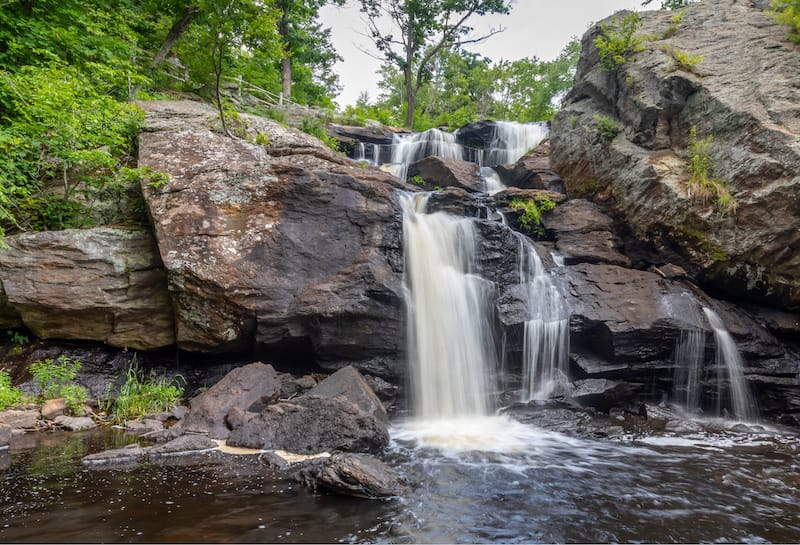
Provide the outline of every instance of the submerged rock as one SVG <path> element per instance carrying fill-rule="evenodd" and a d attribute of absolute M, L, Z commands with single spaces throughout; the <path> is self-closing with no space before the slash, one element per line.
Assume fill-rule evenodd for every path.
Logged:
<path fill-rule="evenodd" d="M 294 473 L 294 478 L 300 482 L 314 489 L 321 488 L 339 494 L 373 499 L 394 497 L 399 495 L 403 492 L 404 486 L 403 481 L 399 474 L 378 459 L 373 456 L 363 454 L 337 453 L 329 457 L 316 459 L 304 462 Z"/>
<path fill-rule="evenodd" d="M 122 448 L 108 450 L 86 456 L 81 459 L 81 463 L 86 466 L 112 465 L 115 464 L 130 464 L 138 462 L 144 459 L 151 447 L 142 447 L 137 444 L 132 444 Z"/>

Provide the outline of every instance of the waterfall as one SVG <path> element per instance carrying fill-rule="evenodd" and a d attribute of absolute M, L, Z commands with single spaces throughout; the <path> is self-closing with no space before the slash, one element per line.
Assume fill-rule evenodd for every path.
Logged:
<path fill-rule="evenodd" d="M 363 142 L 359 141 L 355 147 L 354 152 L 353 159 L 356 161 L 362 161 L 366 159 L 365 152 L 365 145 Z"/>
<path fill-rule="evenodd" d="M 442 131 L 438 129 L 430 129 L 424 132 L 400 135 L 395 133 L 391 153 L 391 161 L 392 167 L 390 171 L 401 180 L 405 180 L 407 175 L 408 167 L 415 162 L 427 156 L 435 156 L 452 159 L 464 159 L 464 147 L 457 142 L 455 134 Z"/>
<path fill-rule="evenodd" d="M 479 172 L 484 184 L 484 191 L 489 194 L 492 195 L 506 189 L 506 187 L 502 182 L 496 171 L 490 167 L 481 167 Z"/>
<path fill-rule="evenodd" d="M 758 410 L 757 405 L 750 391 L 743 374 L 743 364 L 740 354 L 732 337 L 717 314 L 711 309 L 704 307 L 703 310 L 713 331 L 716 343 L 716 354 L 715 359 L 717 370 L 724 368 L 727 370 L 732 411 L 734 417 L 741 420 L 756 420 L 758 416 Z M 718 393 L 717 404 L 721 404 L 724 386 L 718 370 Z"/>
<path fill-rule="evenodd" d="M 674 395 L 678 403 L 691 411 L 699 411 L 701 407 L 700 399 L 701 389 L 700 381 L 705 352 L 706 331 L 699 328 L 693 327 L 682 330 L 676 345 L 675 356 L 675 363 L 676 369 L 673 384 Z"/>
<path fill-rule="evenodd" d="M 548 136 L 549 130 L 546 123 L 527 123 L 505 122 L 498 121 L 495 126 L 494 133 L 491 143 L 484 151 L 482 164 L 489 166 L 514 163 Z"/>
<path fill-rule="evenodd" d="M 569 316 L 560 293 L 547 272 L 533 246 L 527 238 L 515 232 L 519 245 L 519 269 L 520 283 L 524 289 L 529 317 L 524 326 L 523 365 L 523 384 L 522 401 L 529 401 L 535 399 L 545 399 L 556 393 L 565 393 L 568 379 L 569 329 Z"/>
<path fill-rule="evenodd" d="M 474 273 L 477 247 L 474 221 L 441 213 L 426 213 L 428 194 L 401 194 L 401 203 L 403 211 L 406 299 L 408 318 L 408 354 L 415 397 L 416 418 L 426 420 L 489 415 L 492 408 L 488 398 L 492 373 L 497 366 L 494 340 L 490 321 L 493 284 Z"/>

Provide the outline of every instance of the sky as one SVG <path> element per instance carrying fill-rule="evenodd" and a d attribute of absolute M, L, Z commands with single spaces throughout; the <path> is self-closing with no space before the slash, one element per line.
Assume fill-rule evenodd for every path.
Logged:
<path fill-rule="evenodd" d="M 496 29 L 501 26 L 507 29 L 482 43 L 467 49 L 490 58 L 494 61 L 511 60 L 535 56 L 544 61 L 555 59 L 572 37 L 580 37 L 590 25 L 622 9 L 642 9 L 640 0 L 513 0 L 511 14 L 503 16 L 497 15 L 474 17 L 469 21 L 477 36 L 480 30 Z M 366 24 L 358 8 L 358 0 L 348 0 L 344 7 L 326 6 L 321 9 L 320 16 L 323 25 L 332 28 L 332 42 L 338 53 L 344 59 L 333 66 L 343 88 L 336 101 L 340 107 L 354 104 L 363 90 L 367 91 L 371 101 L 377 98 L 380 62 L 363 51 L 376 52 L 374 46 L 365 35 Z"/>

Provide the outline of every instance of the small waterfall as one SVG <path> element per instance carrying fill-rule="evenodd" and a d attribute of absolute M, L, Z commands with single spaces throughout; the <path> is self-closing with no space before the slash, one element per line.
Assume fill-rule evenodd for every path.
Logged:
<path fill-rule="evenodd" d="M 505 122 L 497 121 L 495 127 L 493 138 L 483 155 L 483 164 L 489 166 L 514 163 L 548 136 L 549 130 L 546 123 L 527 123 Z"/>
<path fill-rule="evenodd" d="M 391 160 L 392 167 L 389 171 L 402 180 L 406 179 L 408 167 L 415 162 L 427 156 L 435 156 L 452 159 L 464 159 L 464 148 L 456 140 L 456 135 L 436 129 L 430 129 L 424 132 L 400 135 L 395 133 L 392 147 Z"/>
<path fill-rule="evenodd" d="M 484 183 L 484 189 L 486 193 L 492 195 L 506 189 L 506 187 L 502 182 L 497 172 L 490 167 L 481 167 L 479 172 L 480 176 Z"/>
<path fill-rule="evenodd" d="M 711 309 L 704 307 L 703 310 L 713 331 L 716 343 L 716 366 L 718 370 L 723 368 L 727 370 L 732 411 L 734 417 L 741 420 L 756 420 L 758 416 L 758 410 L 757 405 L 750 391 L 743 374 L 743 364 L 740 354 L 732 337 L 717 314 Z M 721 404 L 724 386 L 718 371 L 718 391 L 717 404 Z"/>
<path fill-rule="evenodd" d="M 365 145 L 363 142 L 359 141 L 354 149 L 353 159 L 356 161 L 363 161 L 366 159 L 365 150 Z"/>
<path fill-rule="evenodd" d="M 673 396 L 677 402 L 691 412 L 701 412 L 701 382 L 705 352 L 707 331 L 704 324 L 704 318 L 696 299 L 687 293 L 671 302 L 676 308 L 670 310 L 681 320 L 687 324 L 681 331 L 676 344 L 674 359 L 675 367 L 675 373 L 673 381 Z"/>
<path fill-rule="evenodd" d="M 545 399 L 554 394 L 565 393 L 568 379 L 569 333 L 569 314 L 565 308 L 564 301 L 529 239 L 515 232 L 519 245 L 519 267 L 520 283 L 525 289 L 527 308 L 530 315 L 524 326 L 523 369 L 523 386 L 522 401 L 526 402 L 535 399 Z"/>
<path fill-rule="evenodd" d="M 447 419 L 489 415 L 492 407 L 488 399 L 492 373 L 497 367 L 494 338 L 490 321 L 493 284 L 475 274 L 476 231 L 472 220 L 453 216 L 441 212 L 426 214 L 427 194 L 403 194 L 400 199 L 403 211 L 404 251 L 406 262 L 406 304 L 408 315 L 408 354 L 415 396 L 416 418 L 424 420 Z"/>

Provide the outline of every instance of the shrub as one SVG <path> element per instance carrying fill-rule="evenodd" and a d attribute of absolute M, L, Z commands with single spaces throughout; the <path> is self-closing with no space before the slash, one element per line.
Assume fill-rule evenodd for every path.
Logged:
<path fill-rule="evenodd" d="M 408 182 L 412 183 L 412 184 L 420 186 L 424 186 L 426 185 L 426 181 L 420 176 L 416 175 L 408 179 Z"/>
<path fill-rule="evenodd" d="M 597 122 L 597 129 L 600 134 L 609 139 L 615 138 L 620 131 L 619 125 L 609 117 L 596 114 L 593 119 Z"/>
<path fill-rule="evenodd" d="M 679 68 L 689 72 L 694 72 L 694 68 L 701 62 L 704 60 L 704 56 L 684 52 L 670 46 L 663 45 L 659 48 L 668 55 L 675 63 Z"/>
<path fill-rule="evenodd" d="M 690 198 L 704 202 L 712 200 L 715 208 L 723 215 L 736 212 L 738 204 L 729 192 L 726 182 L 714 177 L 714 166 L 710 151 L 713 140 L 713 134 L 703 139 L 698 139 L 696 127 L 692 126 L 690 132 L 688 153 L 689 157 L 688 168 L 689 172 L 688 191 Z"/>
<path fill-rule="evenodd" d="M 140 418 L 148 414 L 169 410 L 176 405 L 183 393 L 183 388 L 177 383 L 181 380 L 180 376 L 170 379 L 163 377 L 156 377 L 152 374 L 146 377 L 134 360 L 126 374 L 126 380 L 111 407 L 115 421 L 121 422 L 133 418 Z"/>
<path fill-rule="evenodd" d="M 10 375 L 6 371 L 0 370 L 0 411 L 4 410 L 8 407 L 19 403 L 23 397 L 22 391 L 12 386 Z"/>
<path fill-rule="evenodd" d="M 681 23 L 685 15 L 685 11 L 681 10 L 670 16 L 668 28 L 664 32 L 661 37 L 661 39 L 665 39 L 671 37 L 676 34 Z"/>
<path fill-rule="evenodd" d="M 770 11 L 776 21 L 787 26 L 789 31 L 789 37 L 792 41 L 800 43 L 800 0 L 773 0 Z"/>
<path fill-rule="evenodd" d="M 617 73 L 623 65 L 627 63 L 634 54 L 644 50 L 643 39 L 635 35 L 642 23 L 640 15 L 636 12 L 632 12 L 620 20 L 617 16 L 613 17 L 609 23 L 601 23 L 601 34 L 595 39 L 594 43 L 599 55 L 602 69 Z"/>
<path fill-rule="evenodd" d="M 327 134 L 322 122 L 318 119 L 312 116 L 304 116 L 299 127 L 301 131 L 316 137 L 323 141 L 328 147 L 335 151 L 339 152 L 340 148 L 339 141 Z"/>
<path fill-rule="evenodd" d="M 542 213 L 555 209 L 556 204 L 552 199 L 546 196 L 537 196 L 533 199 L 520 199 L 516 198 L 512 199 L 509 205 L 512 210 L 521 211 L 518 221 L 521 229 L 529 233 L 533 233 L 541 237 L 545 233 L 541 218 Z"/>
<path fill-rule="evenodd" d="M 85 388 L 72 382 L 82 365 L 79 360 L 62 355 L 58 357 L 55 361 L 51 358 L 37 360 L 29 367 L 34 381 L 43 399 L 65 398 L 68 410 L 73 414 L 78 414 L 84 404 L 88 399 L 88 394 Z"/>

